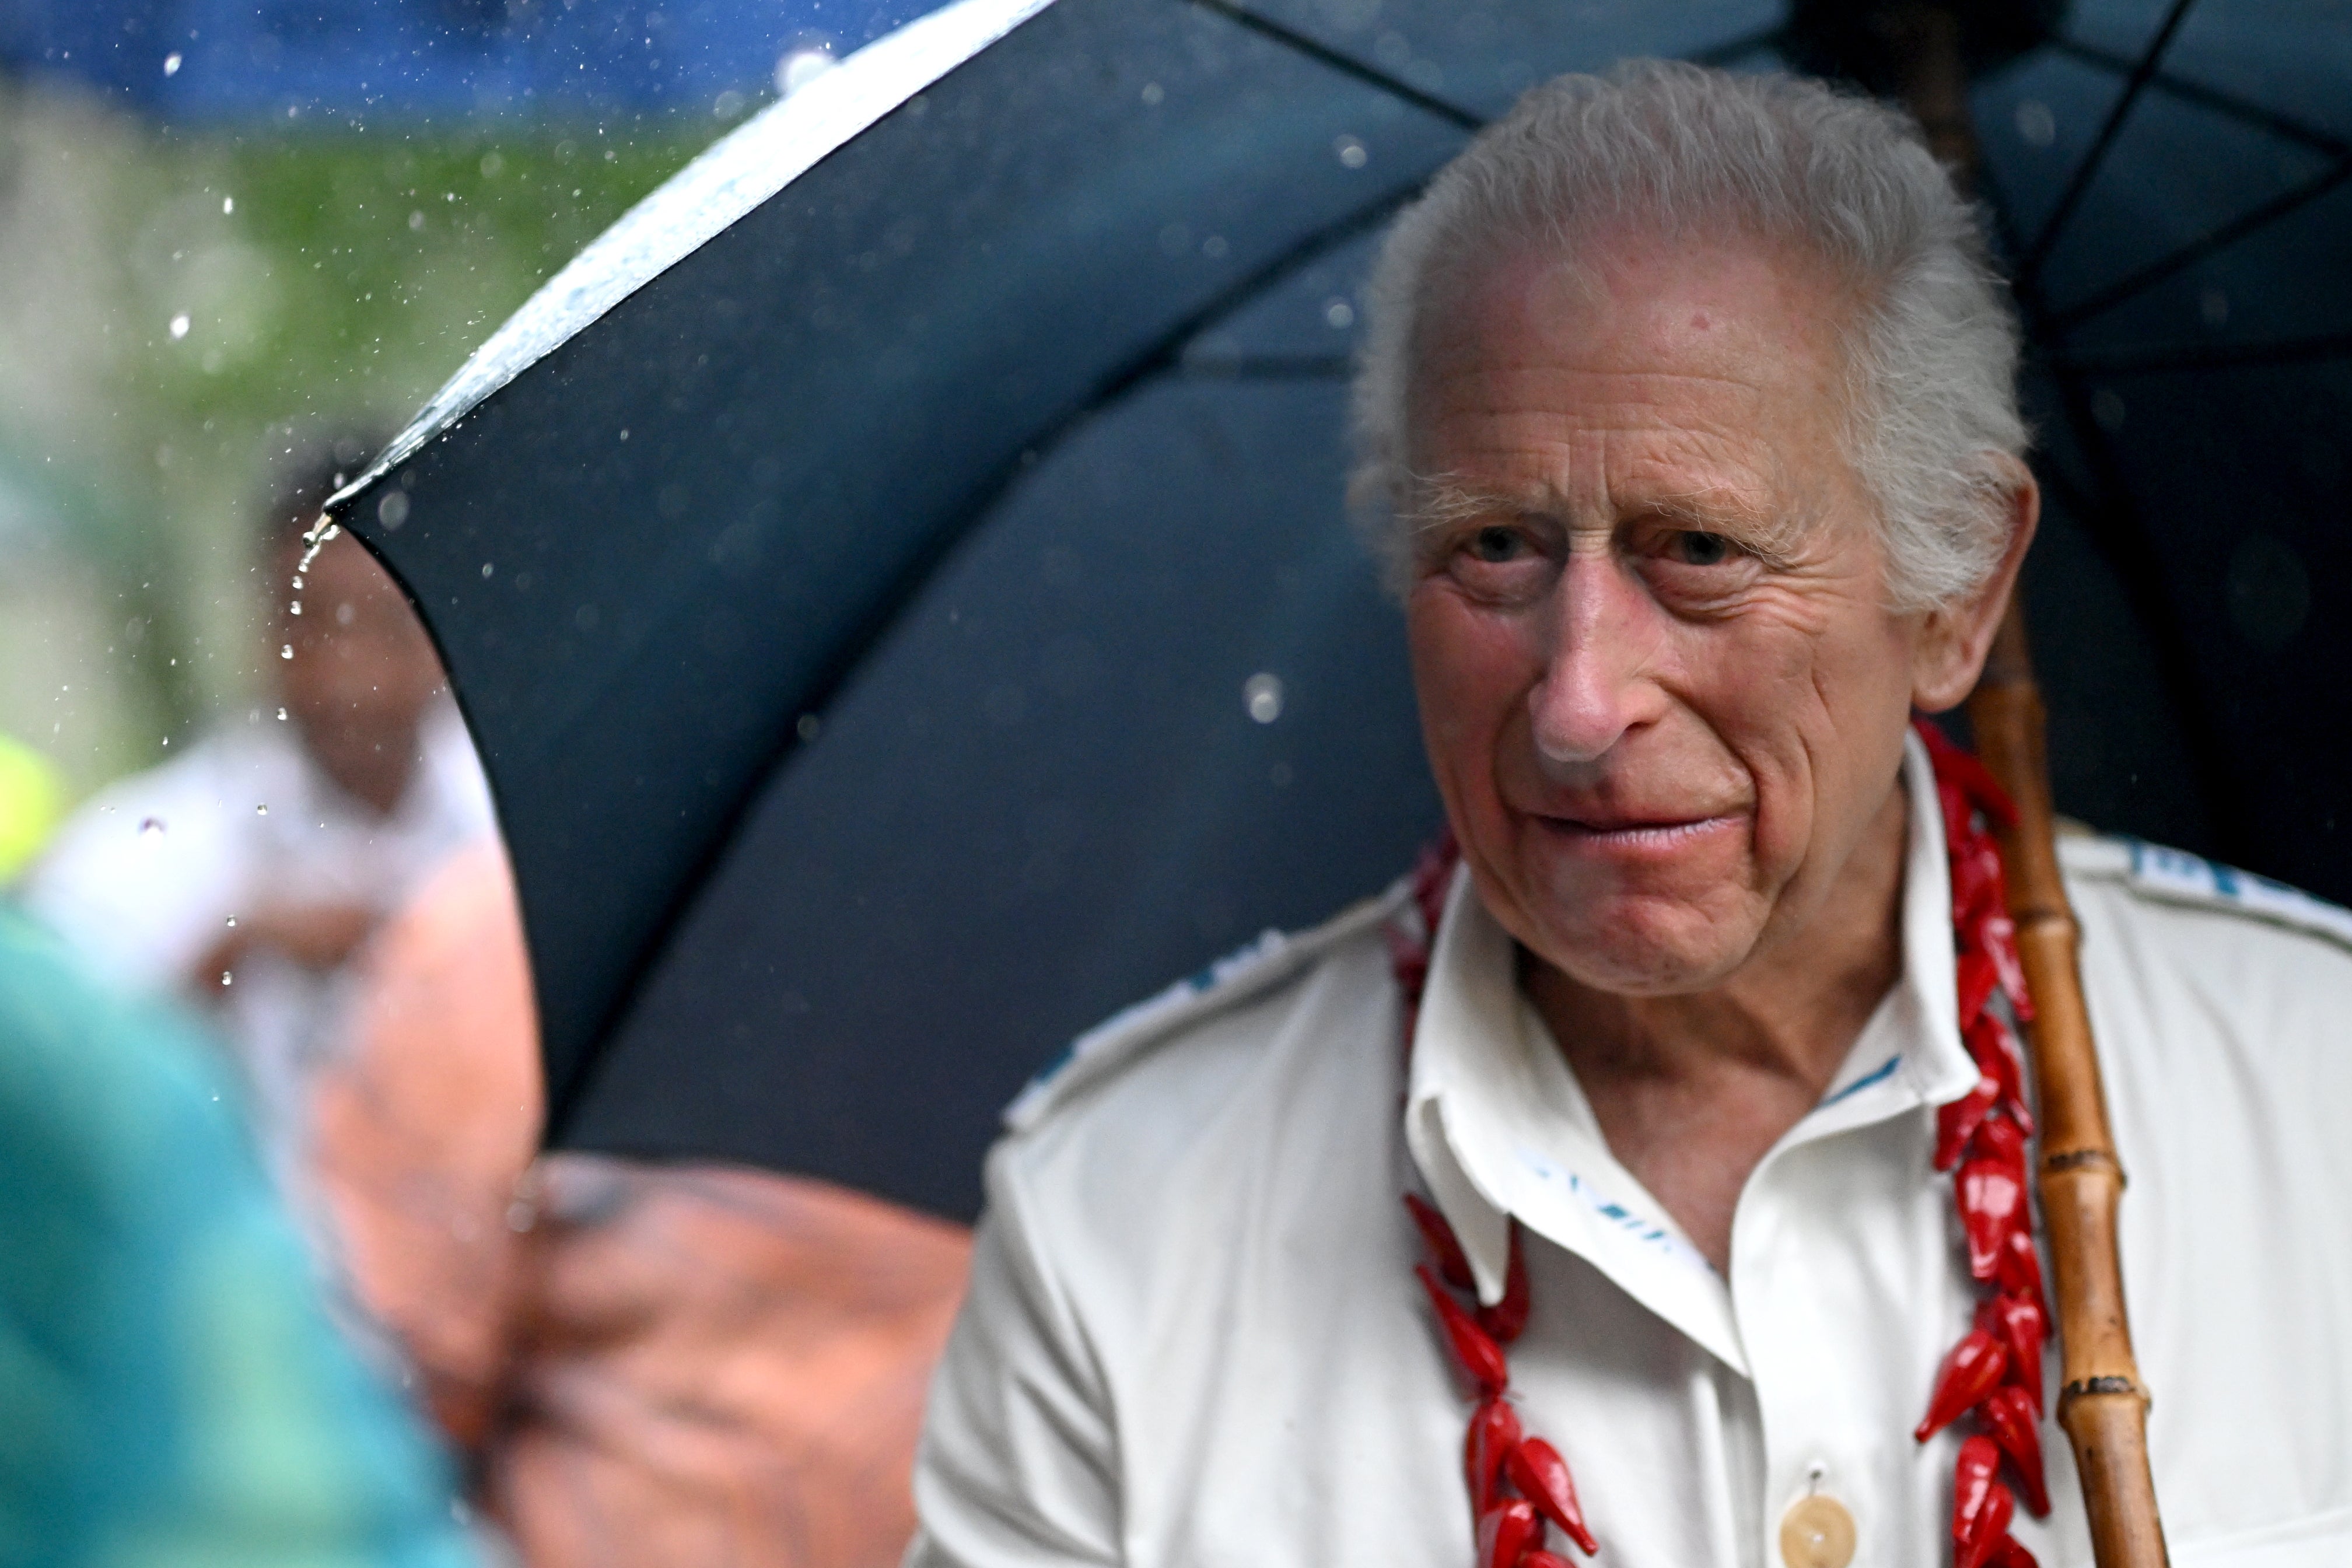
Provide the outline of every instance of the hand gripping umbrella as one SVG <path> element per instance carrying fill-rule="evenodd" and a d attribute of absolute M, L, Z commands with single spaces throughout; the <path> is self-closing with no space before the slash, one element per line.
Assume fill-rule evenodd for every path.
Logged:
<path fill-rule="evenodd" d="M 1871 71 L 1850 7 L 1725 0 L 1698 4 L 1263 0 L 962 0 L 866 49 L 723 141 L 594 244 L 496 335 L 334 509 L 402 578 L 439 643 L 497 793 L 531 941 L 555 1144 L 759 1162 L 969 1215 L 996 1109 L 1076 1030 L 1265 928 L 1306 924 L 1390 879 L 1439 819 L 1420 758 L 1397 622 L 1341 518 L 1344 393 L 1358 283 L 1383 220 L 1525 84 L 1637 53 Z M 2053 501 L 2027 589 L 2052 709 L 2058 804 L 2094 821 L 2224 852 L 2328 891 L 2352 889 L 2333 813 L 2346 704 L 2322 671 L 2352 662 L 2342 582 L 2313 565 L 2341 510 L 2352 223 L 2347 38 L 2243 0 L 2114 4 L 2026 6 L 1969 25 L 1967 96 L 2037 342 L 2030 380 Z"/>

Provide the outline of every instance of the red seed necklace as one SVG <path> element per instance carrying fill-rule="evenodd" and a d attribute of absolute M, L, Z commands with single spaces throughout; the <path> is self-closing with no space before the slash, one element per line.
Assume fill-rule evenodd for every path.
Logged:
<path fill-rule="evenodd" d="M 1938 1110 L 1935 1168 L 1952 1172 L 1971 1277 L 1985 1289 L 1971 1328 L 1942 1362 L 1916 1442 L 1969 1415 L 1980 1427 L 1962 1443 L 1957 1461 L 1951 1531 L 1957 1568 L 2036 1568 L 2034 1557 L 2008 1532 L 2019 1500 L 2001 1474 L 2004 1459 L 2036 1516 L 2049 1510 L 2038 1425 L 2042 1414 L 2042 1352 L 2052 1322 L 2032 1231 L 2026 1144 L 2034 1128 L 2025 1098 L 2023 1050 L 2007 1017 L 1991 1005 L 1997 993 L 2020 1022 L 2033 1016 L 2006 905 L 2003 868 L 1991 829 L 2014 824 L 2015 809 L 1979 761 L 1923 721 L 1916 727 L 1932 760 L 1948 851 L 1960 1028 L 1980 1078 L 1968 1095 Z M 1473 1291 L 1472 1269 L 1447 1220 L 1416 1193 L 1403 1200 L 1429 1256 L 1416 1269 L 1453 1361 L 1474 1392 L 1463 1460 L 1475 1528 L 1476 1568 L 1570 1568 L 1566 1559 L 1544 1548 L 1547 1521 L 1588 1556 L 1598 1555 L 1564 1458 L 1545 1438 L 1525 1433 L 1513 1405 L 1506 1350 L 1526 1325 L 1531 1300 L 1518 1224 L 1512 1220 L 1505 1291 L 1493 1306 L 1463 1305 L 1454 1293 Z M 1409 1054 L 1439 921 L 1459 852 L 1450 831 L 1420 858 L 1412 882 L 1417 929 L 1398 921 L 1386 929 Z"/>

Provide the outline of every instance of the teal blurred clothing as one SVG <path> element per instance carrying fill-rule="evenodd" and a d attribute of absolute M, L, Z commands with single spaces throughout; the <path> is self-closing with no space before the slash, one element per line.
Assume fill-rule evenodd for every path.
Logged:
<path fill-rule="evenodd" d="M 364 1367 L 329 1321 L 310 1263 L 264 1175 L 239 1119 L 232 1078 L 197 1027 L 175 1015 L 110 995 L 77 970 L 61 947 L 16 912 L 0 905 L 0 1564 L 66 1568 L 270 1568 L 280 1564 L 469 1568 L 478 1557 L 453 1512 L 451 1477 L 401 1402 Z"/>

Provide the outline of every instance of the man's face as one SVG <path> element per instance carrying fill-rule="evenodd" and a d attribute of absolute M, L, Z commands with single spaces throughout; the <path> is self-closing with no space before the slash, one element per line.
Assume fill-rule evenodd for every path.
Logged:
<path fill-rule="evenodd" d="M 287 586 L 297 554 L 285 553 L 271 584 L 282 642 L 293 649 L 293 658 L 276 664 L 289 716 L 299 725 L 305 743 L 326 772 L 352 795 L 386 810 L 396 801 L 417 755 L 420 715 L 443 685 L 437 657 L 398 586 L 355 541 L 341 537 L 326 544 L 311 563 L 299 590 Z M 300 603 L 301 615 L 290 615 L 289 605 Z"/>
<path fill-rule="evenodd" d="M 1622 994 L 1664 994 L 1710 987 L 1801 933 L 1895 787 L 1926 617 L 1891 612 L 1874 512 L 1836 440 L 1844 405 L 1833 327 L 1849 304 L 1815 267 L 1743 243 L 1668 246 L 1627 235 L 1590 258 L 1582 282 L 1532 256 L 1504 257 L 1428 321 L 1411 405 L 1413 469 L 1430 487 L 1407 620 L 1425 739 L 1438 783 L 1485 903 L 1530 952 L 1587 985 Z"/>

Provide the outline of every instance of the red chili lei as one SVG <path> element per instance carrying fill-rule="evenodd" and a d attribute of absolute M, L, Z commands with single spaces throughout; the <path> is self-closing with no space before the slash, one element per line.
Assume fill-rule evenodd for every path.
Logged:
<path fill-rule="evenodd" d="M 1915 726 L 1932 759 L 1949 860 L 1960 1032 L 1981 1077 L 1968 1095 L 1938 1110 L 1935 1168 L 1952 1172 L 1970 1273 L 1985 1290 L 1972 1327 L 1945 1358 L 1915 1440 L 1924 1442 L 1958 1419 L 1973 1415 L 1979 1429 L 1963 1441 L 1957 1459 L 1952 1524 L 1956 1568 L 2036 1568 L 2034 1557 L 2009 1533 L 2019 1499 L 2001 1477 L 2004 1459 L 2035 1515 L 2049 1510 L 2038 1425 L 2042 1414 L 2042 1352 L 2052 1321 L 2033 1237 L 2026 1144 L 2034 1129 L 2025 1096 L 2023 1051 L 2008 1018 L 1991 1005 L 1997 992 L 2019 1022 L 2033 1016 L 2007 910 L 2002 864 L 1990 829 L 2014 824 L 2014 806 L 1979 761 L 1923 720 Z M 1524 1432 L 1511 1400 L 1507 1348 L 1528 1320 L 1529 1289 L 1518 1223 L 1512 1220 L 1506 1289 L 1494 1306 L 1476 1306 L 1471 1268 L 1447 1220 L 1416 1193 L 1402 1200 L 1428 1253 L 1415 1272 L 1429 1299 L 1451 1358 L 1475 1393 L 1463 1460 L 1476 1531 L 1476 1568 L 1570 1568 L 1567 1560 L 1545 1548 L 1547 1521 L 1588 1556 L 1598 1555 L 1567 1465 L 1551 1443 Z M 1444 898 L 1459 855 L 1450 831 L 1420 858 L 1411 889 L 1421 929 L 1387 928 L 1409 1054 Z"/>

